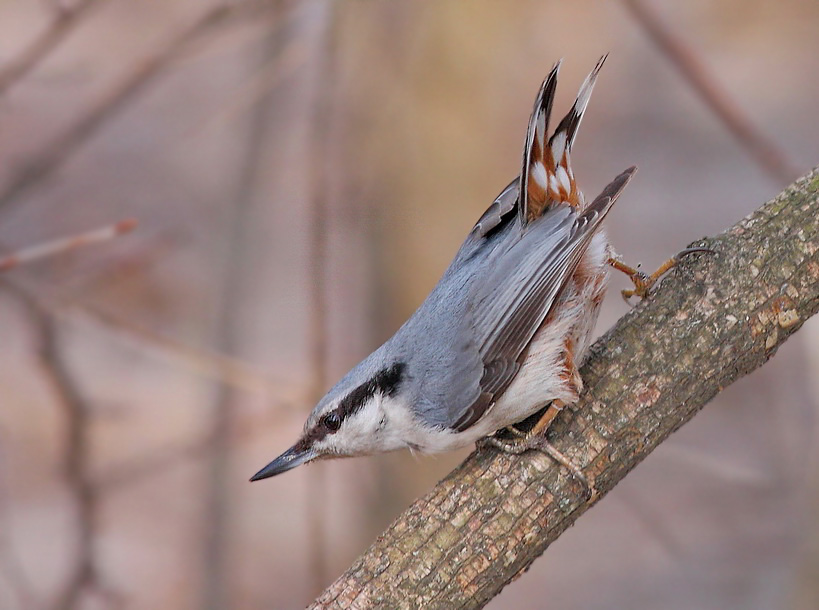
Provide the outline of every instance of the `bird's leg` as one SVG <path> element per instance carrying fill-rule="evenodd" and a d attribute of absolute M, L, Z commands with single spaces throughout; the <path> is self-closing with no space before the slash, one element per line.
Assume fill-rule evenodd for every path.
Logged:
<path fill-rule="evenodd" d="M 551 444 L 546 438 L 545 434 L 555 418 L 565 408 L 565 403 L 560 400 L 553 400 L 541 417 L 529 431 L 524 433 L 511 425 L 505 429 L 518 438 L 514 440 L 506 440 L 492 436 L 481 440 L 478 447 L 488 445 L 517 456 L 530 450 L 538 450 L 543 452 L 570 471 L 573 476 L 584 485 L 591 499 L 596 496 L 597 492 L 578 466 Z M 578 394 L 582 387 L 582 382 L 572 354 L 573 343 L 570 339 L 566 344 L 564 372 L 563 376 Z"/>
<path fill-rule="evenodd" d="M 597 493 L 593 485 L 583 473 L 581 469 L 547 440 L 545 433 L 553 420 L 562 410 L 565 405 L 562 401 L 554 400 L 541 418 L 529 432 L 523 433 L 511 426 L 507 430 L 513 429 L 520 437 L 515 440 L 506 440 L 492 436 L 480 440 L 480 446 L 488 445 L 514 455 L 519 455 L 531 450 L 542 451 L 570 471 L 574 478 L 581 482 L 591 497 L 595 497 Z"/>
<path fill-rule="evenodd" d="M 566 405 L 560 400 L 554 400 L 532 429 L 529 432 L 527 436 L 544 435 L 553 421 Z"/>
<path fill-rule="evenodd" d="M 611 256 L 608 261 L 608 264 L 629 276 L 634 285 L 634 288 L 621 291 L 623 298 L 627 303 L 632 296 L 637 296 L 643 300 L 647 297 L 655 283 L 666 273 L 678 264 L 684 257 L 694 253 L 706 252 L 714 254 L 713 250 L 706 248 L 688 248 L 681 251 L 673 257 L 664 262 L 660 267 L 651 274 L 647 274 L 636 268 L 629 266 L 615 256 Z"/>

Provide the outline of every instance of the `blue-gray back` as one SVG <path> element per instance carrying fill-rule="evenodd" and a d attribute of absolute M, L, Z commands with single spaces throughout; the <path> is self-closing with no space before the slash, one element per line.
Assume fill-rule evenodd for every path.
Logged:
<path fill-rule="evenodd" d="M 556 204 L 547 209 L 543 215 L 522 228 L 516 207 L 517 190 L 513 182 L 483 215 L 465 241 L 452 263 L 427 299 L 389 342 L 387 353 L 404 358 L 407 365 L 406 374 L 413 378 L 411 386 L 417 394 L 411 401 L 422 421 L 429 425 L 462 430 L 471 426 L 509 385 L 518 371 L 522 354 L 548 313 L 611 203 L 611 198 L 602 196 L 582 212 L 568 205 Z"/>

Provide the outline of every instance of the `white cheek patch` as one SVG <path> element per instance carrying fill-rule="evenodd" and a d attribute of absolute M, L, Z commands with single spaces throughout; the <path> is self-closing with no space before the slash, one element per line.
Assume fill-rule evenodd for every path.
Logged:
<path fill-rule="evenodd" d="M 332 438 L 333 434 L 329 434 L 321 439 L 313 443 L 312 448 L 320 455 L 331 454 L 335 454 L 335 446 Z"/>
<path fill-rule="evenodd" d="M 399 398 L 385 398 L 383 405 L 383 411 L 389 421 L 384 433 L 383 443 L 389 448 L 386 450 L 394 450 L 406 448 L 428 451 L 427 438 L 423 433 L 419 434 L 424 428 L 414 417 L 411 406 Z"/>
<path fill-rule="evenodd" d="M 373 396 L 367 399 L 365 403 L 343 420 L 342 424 L 338 431 L 329 434 L 316 444 L 317 448 L 329 454 L 343 456 L 367 455 L 395 449 L 401 447 L 385 447 L 385 426 L 387 422 L 388 415 L 385 410 L 385 404 L 392 400 L 388 397 L 383 396 L 380 392 L 376 392 Z"/>

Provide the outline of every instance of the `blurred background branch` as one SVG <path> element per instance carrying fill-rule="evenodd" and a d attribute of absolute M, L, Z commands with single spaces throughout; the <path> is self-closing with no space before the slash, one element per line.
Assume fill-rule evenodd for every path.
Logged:
<path fill-rule="evenodd" d="M 258 16 L 260 8 L 268 9 L 273 4 L 272 0 L 241 0 L 234 2 L 219 3 L 203 13 L 190 24 L 168 40 L 166 44 L 131 69 L 118 83 L 91 105 L 61 133 L 21 166 L 0 190 L 0 210 L 9 207 L 16 199 L 30 188 L 41 183 L 63 164 L 73 151 L 96 133 L 98 129 L 136 98 L 140 92 L 169 66 L 190 44 L 220 27 L 231 24 L 236 17 L 252 18 Z"/>
<path fill-rule="evenodd" d="M 57 329 L 53 318 L 36 309 L 34 303 L 28 302 L 36 316 L 35 323 L 41 335 L 41 341 L 39 354 L 42 371 L 63 409 L 66 422 L 66 434 L 62 464 L 66 484 L 73 495 L 76 539 L 72 555 L 75 559 L 72 566 L 72 572 L 55 604 L 56 608 L 71 610 L 80 606 L 81 597 L 91 589 L 103 590 L 96 564 L 95 544 L 99 519 L 98 496 L 89 479 L 88 469 L 91 459 L 90 426 L 90 410 L 83 399 L 61 351 Z"/>
<path fill-rule="evenodd" d="M 711 71 L 699 54 L 682 36 L 666 24 L 650 3 L 643 0 L 623 0 L 635 20 L 708 106 L 743 146 L 764 171 L 778 184 L 787 184 L 795 179 L 801 171 L 788 151 L 780 146 L 755 123 Z"/>
<path fill-rule="evenodd" d="M 257 184 L 262 167 L 264 146 L 270 125 L 270 114 L 273 107 L 269 92 L 256 100 L 246 121 L 246 146 L 239 158 L 235 191 L 226 221 L 229 231 L 225 253 L 220 271 L 216 325 L 213 343 L 226 353 L 237 353 L 242 349 L 244 332 L 243 305 L 247 300 L 248 288 L 256 279 L 255 255 L 250 238 L 256 200 Z M 234 388 L 226 384 L 219 384 L 212 407 L 209 455 L 210 468 L 204 530 L 206 534 L 204 549 L 204 583 L 201 607 L 215 610 L 230 607 L 229 566 L 232 521 L 234 517 L 232 489 L 236 486 L 231 479 L 232 441 L 237 425 L 238 396 Z M 258 55 L 253 62 L 255 68 L 266 65 L 280 52 L 279 38 L 274 24 Z M 275 15 L 271 21 L 275 23 L 281 15 Z M 283 12 L 280 5 L 276 12 Z"/>
<path fill-rule="evenodd" d="M 13 58 L 0 67 L 0 96 L 2 96 L 19 81 L 24 78 L 53 52 L 93 9 L 98 7 L 103 3 L 99 0 L 79 0 L 70 6 L 55 5 L 53 9 L 54 14 L 47 27 Z"/>
<path fill-rule="evenodd" d="M 337 106 L 335 102 L 337 94 L 337 17 L 340 1 L 327 2 L 322 17 L 323 29 L 318 50 L 310 136 L 310 164 L 312 191 L 308 195 L 308 240 L 310 251 L 310 313 L 308 335 L 311 377 L 308 404 L 316 404 L 325 393 L 329 379 L 329 260 L 329 229 L 332 205 L 336 199 L 330 189 L 331 173 L 341 162 L 342 156 L 338 154 L 335 126 Z M 308 474 L 307 495 L 305 502 L 307 513 L 307 547 L 309 572 L 313 578 L 312 589 L 318 594 L 330 578 L 328 562 L 329 555 L 327 507 L 329 495 L 324 470 L 318 469 Z"/>

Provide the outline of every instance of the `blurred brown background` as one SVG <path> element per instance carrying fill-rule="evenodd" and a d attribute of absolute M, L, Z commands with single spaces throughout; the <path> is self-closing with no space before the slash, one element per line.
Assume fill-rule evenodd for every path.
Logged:
<path fill-rule="evenodd" d="M 652 267 L 693 240 L 720 231 L 781 190 L 791 172 L 804 173 L 819 161 L 818 4 L 812 0 L 646 1 L 754 126 L 783 151 L 773 156 L 795 170 L 763 165 L 706 104 L 669 54 L 653 43 L 632 2 L 303 0 L 299 2 L 242 0 L 223 5 L 193 0 L 0 0 L 0 246 L 8 251 L 134 216 L 142 223 L 134 234 L 6 272 L 0 279 L 0 608 L 296 608 L 304 605 L 347 566 L 398 513 L 461 460 L 464 454 L 417 458 L 401 454 L 317 464 L 253 486 L 246 479 L 295 440 L 316 396 L 399 326 L 430 290 L 476 218 L 517 171 L 530 106 L 540 81 L 557 57 L 565 57 L 555 111 L 562 114 L 599 55 L 611 51 L 576 146 L 575 171 L 588 196 L 630 164 L 641 170 L 607 222 L 612 240 L 625 259 Z M 764 368 L 728 389 L 688 426 L 670 439 L 489 606 L 493 608 L 819 608 L 818 324 L 813 320 Z M 626 281 L 616 276 L 597 330 L 606 330 L 627 308 L 616 293 Z"/>

